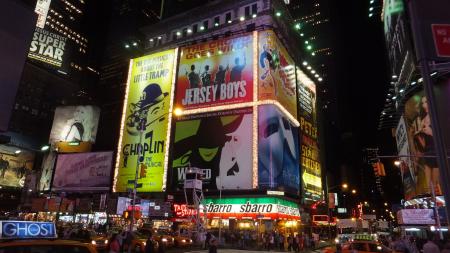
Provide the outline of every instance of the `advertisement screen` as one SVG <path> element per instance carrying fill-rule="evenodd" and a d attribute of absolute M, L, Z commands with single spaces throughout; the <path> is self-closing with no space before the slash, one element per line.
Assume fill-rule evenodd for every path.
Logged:
<path fill-rule="evenodd" d="M 49 30 L 37 27 L 36 27 L 33 35 L 31 44 L 28 55 L 29 58 L 40 61 L 59 68 L 62 67 L 68 39 L 67 37 L 51 32 Z"/>
<path fill-rule="evenodd" d="M 247 35 L 242 37 L 221 39 L 182 48 L 178 72 L 176 92 L 176 107 L 184 110 L 205 107 L 220 105 L 232 104 L 252 101 L 253 97 L 253 39 L 252 35 Z"/>
<path fill-rule="evenodd" d="M 117 206 L 117 210 L 116 214 L 121 215 L 122 215 L 124 211 L 128 210 L 132 210 L 132 200 L 131 198 L 123 197 L 119 197 L 118 199 Z M 135 207 L 136 206 L 137 208 L 134 210 L 138 209 L 140 210 L 142 215 L 145 216 L 149 216 L 149 212 L 150 202 L 149 200 L 140 199 L 140 203 L 138 205 L 136 201 Z"/>
<path fill-rule="evenodd" d="M 300 156 L 302 187 L 305 197 L 316 200 L 320 198 L 322 193 L 322 182 L 319 145 L 318 140 L 317 118 L 316 99 L 316 87 L 313 81 L 306 76 L 301 70 L 297 68 L 298 98 L 300 121 L 300 142 L 301 146 L 300 151 Z"/>
<path fill-rule="evenodd" d="M 299 158 L 298 135 L 298 128 L 295 128 L 283 114 L 273 105 L 264 105 L 258 107 L 259 113 L 258 118 L 258 183 L 260 188 L 265 188 L 298 192 L 300 187 L 299 174 Z"/>
<path fill-rule="evenodd" d="M 414 173 L 413 175 L 415 187 L 415 195 L 431 194 L 431 184 L 432 184 L 437 195 L 441 195 L 442 193 L 440 185 L 439 170 L 436 157 L 422 157 L 425 156 L 435 156 L 433 134 L 431 127 L 431 121 L 428 109 L 428 103 L 423 91 L 421 91 L 413 96 L 406 102 L 404 107 L 405 109 L 404 118 L 406 125 L 409 144 L 411 155 L 413 156 L 412 161 L 414 165 Z"/>
<path fill-rule="evenodd" d="M 55 191 L 83 191 L 104 190 L 108 190 L 110 185 L 110 175 L 112 164 L 113 152 L 96 152 L 92 153 L 68 154 L 58 154 L 52 188 Z"/>
<path fill-rule="evenodd" d="M 273 100 L 277 100 L 284 107 L 295 117 L 297 116 L 296 93 L 295 66 L 294 62 L 273 31 L 265 31 L 259 32 L 258 53 L 258 100 L 264 100 L 268 99 Z"/>
<path fill-rule="evenodd" d="M 164 190 L 163 185 L 164 166 L 166 154 L 167 136 L 174 66 L 176 56 L 174 50 L 168 50 L 131 60 L 131 71 L 127 88 L 124 109 L 124 114 L 122 120 L 122 128 L 121 137 L 119 143 L 119 152 L 116 164 L 114 191 L 119 192 L 124 192 L 133 185 L 128 185 L 128 180 L 134 180 L 137 166 L 139 153 L 138 151 L 142 146 L 143 154 L 142 164 L 137 183 L 143 186 L 138 188 L 138 192 L 155 192 Z"/>
<path fill-rule="evenodd" d="M 410 156 L 411 154 L 409 145 L 408 134 L 407 128 L 405 122 L 404 117 L 401 117 L 395 133 L 396 140 L 399 159 L 401 161 L 400 165 L 400 169 L 404 190 L 405 200 L 409 200 L 415 197 L 416 193 L 415 192 L 415 182 L 416 180 L 414 170 L 414 165 L 413 160 Z"/>
<path fill-rule="evenodd" d="M 0 145 L 0 186 L 9 187 L 15 187 L 19 188 L 23 187 L 25 182 L 26 174 L 33 169 L 34 157 L 34 153 L 29 151 L 21 150 L 18 154 L 17 148 L 13 148 L 4 145 Z"/>
<path fill-rule="evenodd" d="M 175 124 L 175 134 L 173 144 L 173 153 L 170 170 L 173 190 L 181 190 L 183 189 L 186 172 L 191 166 L 203 170 L 205 177 L 203 181 L 203 189 L 252 189 L 252 109 L 247 109 L 224 111 L 198 115 L 180 117 Z"/>
<path fill-rule="evenodd" d="M 50 143 L 63 142 L 89 142 L 94 143 L 96 138 L 97 131 L 100 113 L 100 109 L 97 107 L 88 105 L 84 106 L 80 105 L 81 106 L 64 106 L 56 108 L 52 128 L 50 135 Z"/>
<path fill-rule="evenodd" d="M 47 152 L 49 153 L 45 154 L 43 159 L 41 173 L 39 187 L 39 191 L 46 191 L 50 190 L 50 186 L 56 160 L 56 156 L 57 156 L 56 152 Z"/>

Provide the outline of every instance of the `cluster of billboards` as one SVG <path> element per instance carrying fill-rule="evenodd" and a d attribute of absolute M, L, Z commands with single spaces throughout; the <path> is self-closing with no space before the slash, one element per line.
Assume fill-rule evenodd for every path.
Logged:
<path fill-rule="evenodd" d="M 273 189 L 299 193 L 301 178 L 306 179 L 305 189 L 318 197 L 321 193 L 321 175 L 317 137 L 317 124 L 315 106 L 315 84 L 305 76 L 296 79 L 297 73 L 301 72 L 273 32 L 268 30 L 198 44 L 152 54 L 131 60 L 121 128 L 121 133 L 114 175 L 113 192 L 125 192 L 131 188 L 138 167 L 138 192 L 180 191 L 183 187 L 186 171 L 191 167 L 200 168 L 204 173 L 203 187 L 210 190 L 225 189 L 251 189 L 256 188 Z M 301 120 L 297 122 L 297 91 L 299 95 Z M 308 171 L 301 175 L 300 168 Z"/>

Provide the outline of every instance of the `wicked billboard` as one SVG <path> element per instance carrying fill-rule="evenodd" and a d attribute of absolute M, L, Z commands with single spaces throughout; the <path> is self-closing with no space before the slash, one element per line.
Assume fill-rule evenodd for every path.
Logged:
<path fill-rule="evenodd" d="M 186 172 L 190 167 L 195 167 L 203 170 L 205 177 L 203 184 L 203 189 L 252 189 L 252 109 L 245 109 L 216 112 L 204 114 L 187 116 L 180 117 L 175 124 L 175 133 L 173 143 L 173 151 L 170 169 L 173 190 L 180 190 L 183 188 Z"/>
<path fill-rule="evenodd" d="M 299 158 L 298 135 L 298 129 L 294 127 L 284 115 L 278 110 L 276 106 L 270 105 L 263 105 L 258 107 L 259 114 L 258 115 L 258 181 L 259 187 L 272 189 L 287 190 L 297 193 L 300 187 L 299 174 Z"/>
<path fill-rule="evenodd" d="M 176 96 L 175 102 L 177 108 L 183 108 L 184 110 L 211 106 L 249 102 L 253 100 L 253 38 L 251 34 L 242 37 L 221 39 L 185 47 L 181 49 L 177 81 Z"/>
<path fill-rule="evenodd" d="M 132 60 L 130 64 L 130 70 L 126 93 L 125 100 L 118 154 L 115 169 L 114 186 L 113 190 L 117 192 L 122 192 L 126 191 L 129 180 L 134 180 L 135 176 L 136 168 L 139 162 L 141 167 L 138 179 L 138 183 L 143 185 L 137 189 L 141 192 L 163 191 L 164 166 L 166 161 L 167 143 L 167 134 L 170 116 L 171 97 L 174 66 L 176 58 L 176 50 L 168 50 L 161 52 L 149 55 Z M 143 150 L 143 159 L 138 161 L 139 154 L 139 150 Z"/>

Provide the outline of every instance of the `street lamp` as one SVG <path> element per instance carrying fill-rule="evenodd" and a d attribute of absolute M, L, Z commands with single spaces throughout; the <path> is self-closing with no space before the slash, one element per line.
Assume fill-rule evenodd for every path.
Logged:
<path fill-rule="evenodd" d="M 347 183 L 343 183 L 342 186 L 343 189 L 347 189 L 348 188 L 348 184 Z"/>
<path fill-rule="evenodd" d="M 352 191 L 352 194 L 356 194 L 357 192 L 354 188 Z"/>
<path fill-rule="evenodd" d="M 394 160 L 394 165 L 398 167 L 399 166 L 401 165 L 401 161 L 397 160 L 395 162 Z"/>
<path fill-rule="evenodd" d="M 388 203 L 386 202 L 385 201 L 384 206 L 388 206 Z"/>

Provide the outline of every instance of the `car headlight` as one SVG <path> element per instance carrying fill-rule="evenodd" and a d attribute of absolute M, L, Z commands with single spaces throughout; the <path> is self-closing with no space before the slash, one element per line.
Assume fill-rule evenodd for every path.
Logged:
<path fill-rule="evenodd" d="M 92 239 L 91 244 L 96 245 L 96 241 L 94 239 L 93 241 Z"/>
<path fill-rule="evenodd" d="M 335 243 L 339 243 L 339 239 L 337 238 L 333 241 L 335 241 Z"/>
<path fill-rule="evenodd" d="M 186 241 L 187 240 L 183 239 L 182 242 L 185 243 Z"/>
<path fill-rule="evenodd" d="M 146 246 L 146 242 L 143 242 L 143 245 Z"/>
<path fill-rule="evenodd" d="M 381 246 L 377 246 L 377 250 L 382 250 L 382 247 Z"/>
<path fill-rule="evenodd" d="M 103 243 L 107 244 L 108 242 L 108 240 L 104 240 L 106 241 Z"/>
<path fill-rule="evenodd" d="M 166 238 L 162 238 L 162 242 L 167 242 L 167 239 Z"/>

